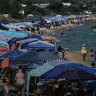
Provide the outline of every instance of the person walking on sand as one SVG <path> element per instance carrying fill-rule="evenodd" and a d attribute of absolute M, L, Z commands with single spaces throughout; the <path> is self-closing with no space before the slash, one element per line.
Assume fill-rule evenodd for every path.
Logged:
<path fill-rule="evenodd" d="M 83 59 L 83 61 L 85 61 L 87 53 L 87 51 L 86 47 L 82 47 L 81 52 Z"/>

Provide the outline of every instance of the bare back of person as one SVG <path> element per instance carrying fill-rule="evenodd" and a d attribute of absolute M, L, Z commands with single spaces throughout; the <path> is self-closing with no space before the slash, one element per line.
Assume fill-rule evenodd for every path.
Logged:
<path fill-rule="evenodd" d="M 25 75 L 21 70 L 17 70 L 19 71 L 16 73 L 15 81 L 16 79 L 16 85 L 18 89 L 19 92 L 20 90 L 20 94 L 22 94 L 24 87 L 25 80 L 24 79 Z"/>

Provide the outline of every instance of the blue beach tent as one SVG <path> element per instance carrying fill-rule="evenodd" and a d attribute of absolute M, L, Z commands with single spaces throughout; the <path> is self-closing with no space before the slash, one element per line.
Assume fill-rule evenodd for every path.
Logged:
<path fill-rule="evenodd" d="M 80 68 L 74 68 L 76 67 L 72 68 L 68 67 L 70 68 L 67 68 L 62 66 L 64 65 L 61 65 L 57 66 L 51 70 L 49 72 L 45 73 L 46 74 L 41 77 L 46 77 L 48 79 L 52 79 L 57 80 L 55 79 L 59 80 L 57 79 L 61 80 L 59 79 L 69 81 L 82 80 L 91 80 L 89 79 L 94 80 L 96 79 L 96 76 L 84 70 L 78 69 Z"/>
<path fill-rule="evenodd" d="M 52 44 L 45 41 L 42 41 L 38 40 L 38 41 L 30 43 L 29 43 L 26 45 L 22 47 L 28 49 L 34 48 L 35 49 L 39 49 L 52 50 L 50 51 L 55 52 L 55 46 Z"/>

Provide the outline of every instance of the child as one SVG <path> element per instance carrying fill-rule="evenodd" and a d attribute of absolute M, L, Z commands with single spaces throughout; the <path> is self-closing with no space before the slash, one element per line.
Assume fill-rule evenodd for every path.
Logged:
<path fill-rule="evenodd" d="M 92 58 L 94 56 L 94 52 L 92 48 L 89 53 L 89 54 Z"/>

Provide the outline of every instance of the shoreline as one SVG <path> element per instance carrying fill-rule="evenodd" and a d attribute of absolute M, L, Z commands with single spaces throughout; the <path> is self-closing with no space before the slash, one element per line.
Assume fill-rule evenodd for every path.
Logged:
<path fill-rule="evenodd" d="M 59 26 L 56 27 L 58 28 L 53 28 L 55 27 L 51 26 L 50 29 L 44 28 L 40 28 L 40 31 L 46 31 L 46 33 L 49 33 L 53 31 L 51 30 L 56 30 L 57 31 L 63 29 L 61 28 L 66 28 L 76 26 L 78 24 L 73 24 L 69 23 L 71 24 L 68 24 L 64 25 L 66 24 Z"/>
<path fill-rule="evenodd" d="M 70 50 L 71 51 L 65 54 L 65 58 L 67 58 L 67 60 L 73 62 L 73 63 L 79 63 L 79 64 L 83 64 L 91 67 L 91 64 L 93 60 L 93 58 L 91 58 L 87 53 L 86 60 L 84 61 L 82 60 L 82 56 L 81 54 L 80 51 L 76 51 L 76 50 Z M 50 30 L 47 29 L 47 28 L 43 28 L 43 30 L 45 29 L 46 30 L 46 33 L 49 33 L 52 32 L 52 30 L 56 30 L 57 31 L 61 30 L 62 28 L 74 27 L 74 26 L 77 26 L 78 24 L 66 24 L 66 25 L 58 26 L 57 29 L 55 28 L 53 26 L 50 28 Z M 81 23 L 82 24 L 82 23 Z M 80 24 L 79 24 L 80 25 Z M 58 38 L 57 38 L 58 39 Z M 74 45 L 73 46 L 74 46 Z"/>

